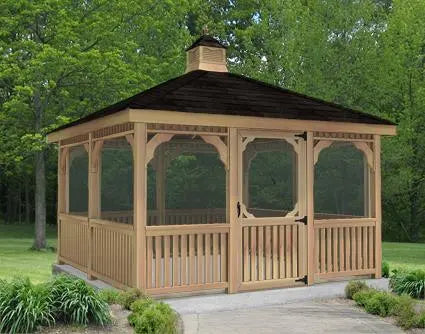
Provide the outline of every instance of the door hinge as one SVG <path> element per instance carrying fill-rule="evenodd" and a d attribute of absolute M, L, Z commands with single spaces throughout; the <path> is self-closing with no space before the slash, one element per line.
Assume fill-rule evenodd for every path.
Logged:
<path fill-rule="evenodd" d="M 307 139 L 307 132 L 303 132 L 302 134 L 296 134 L 295 137 L 302 138 L 305 142 Z"/>
<path fill-rule="evenodd" d="M 239 201 L 237 204 L 237 216 L 239 219 L 241 212 L 241 206 Z"/>
<path fill-rule="evenodd" d="M 299 219 L 296 219 L 295 222 L 300 222 L 304 224 L 305 225 L 307 225 L 307 216 L 305 216 Z"/>
<path fill-rule="evenodd" d="M 307 275 L 306 275 L 302 278 L 294 280 L 297 282 L 302 282 L 306 284 L 308 283 L 307 279 Z"/>

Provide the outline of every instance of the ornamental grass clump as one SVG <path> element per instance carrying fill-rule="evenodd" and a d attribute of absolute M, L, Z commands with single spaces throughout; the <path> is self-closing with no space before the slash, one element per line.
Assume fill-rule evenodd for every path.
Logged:
<path fill-rule="evenodd" d="M 90 323 L 103 326 L 108 325 L 111 321 L 109 306 L 94 289 L 82 280 L 63 275 L 58 275 L 49 283 L 53 302 L 52 306 L 54 311 L 55 317 L 66 323 L 82 325 L 86 325 Z"/>
<path fill-rule="evenodd" d="M 28 278 L 16 278 L 9 282 L 0 280 L 0 333 L 29 333 L 35 331 L 40 326 L 49 326 L 54 325 L 55 321 L 51 307 L 52 300 L 50 292 L 46 285 L 42 284 L 36 285 L 31 284 Z"/>
<path fill-rule="evenodd" d="M 400 270 L 398 271 L 394 271 L 390 279 L 390 286 L 392 290 L 399 295 L 407 294 L 414 298 L 420 299 L 424 299 L 425 289 L 425 270 L 420 270 L 408 271 Z"/>
<path fill-rule="evenodd" d="M 177 333 L 177 316 L 170 306 L 162 302 L 157 302 L 149 298 L 142 298 L 132 303 L 130 308 L 132 311 L 128 318 L 130 325 L 134 327 L 135 333 L 164 334 L 172 334 Z"/>
<path fill-rule="evenodd" d="M 345 294 L 346 298 L 351 299 L 353 299 L 354 294 L 360 291 L 369 289 L 367 285 L 364 281 L 351 281 L 346 285 L 345 290 Z"/>
<path fill-rule="evenodd" d="M 111 289 L 104 289 L 102 290 L 98 293 L 101 299 L 110 305 L 115 304 L 119 304 L 121 300 L 121 292 L 115 289 Z"/>

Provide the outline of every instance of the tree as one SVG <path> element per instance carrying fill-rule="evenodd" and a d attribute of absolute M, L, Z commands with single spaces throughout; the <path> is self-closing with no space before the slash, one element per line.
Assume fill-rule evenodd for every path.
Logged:
<path fill-rule="evenodd" d="M 131 1 L 111 1 L 99 0 L 79 2 L 71 1 L 43 0 L 35 2 L 5 0 L 0 5 L 0 48 L 2 55 L 0 66 L 0 94 L 2 101 L 1 112 L 2 126 L 6 131 L 1 140 L 2 151 L 0 164 L 9 166 L 11 160 L 18 163 L 33 156 L 35 183 L 35 236 L 34 247 L 38 249 L 46 247 L 45 235 L 46 213 L 46 152 L 45 133 L 64 121 L 85 115 L 181 72 L 183 63 L 181 49 L 188 39 L 187 31 L 181 28 L 184 24 L 185 2 Z"/>

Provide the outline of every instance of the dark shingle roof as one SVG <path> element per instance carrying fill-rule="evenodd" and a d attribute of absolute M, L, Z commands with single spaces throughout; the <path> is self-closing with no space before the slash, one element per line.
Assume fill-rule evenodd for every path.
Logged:
<path fill-rule="evenodd" d="M 211 36 L 207 35 L 203 35 L 197 39 L 190 47 L 185 50 L 188 51 L 198 46 L 204 46 L 220 48 L 224 48 L 226 49 L 227 47 L 218 41 L 218 40 Z"/>
<path fill-rule="evenodd" d="M 233 73 L 215 72 L 196 70 L 170 80 L 82 118 L 58 128 L 55 131 L 115 113 L 126 108 L 141 109 L 164 110 L 180 112 L 202 113 L 292 119 L 358 123 L 388 125 L 395 125 L 392 122 L 369 114 L 347 108 L 339 105 L 314 98 Z"/>

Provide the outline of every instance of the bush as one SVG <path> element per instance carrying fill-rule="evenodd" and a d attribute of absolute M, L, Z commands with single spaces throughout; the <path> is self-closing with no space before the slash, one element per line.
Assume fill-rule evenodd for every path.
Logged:
<path fill-rule="evenodd" d="M 136 315 L 134 318 L 134 324 L 135 332 L 139 334 L 143 333 L 154 334 L 173 334 L 177 332 L 176 328 L 177 320 L 176 314 L 174 312 L 167 304 L 161 303 L 153 303 L 148 307 L 141 313 L 135 313 Z"/>
<path fill-rule="evenodd" d="M 86 325 L 90 323 L 103 326 L 110 323 L 111 319 L 108 305 L 94 289 L 81 279 L 76 279 L 63 275 L 58 275 L 51 281 L 50 286 L 53 302 L 52 306 L 57 319 L 60 319 L 67 323 Z"/>
<path fill-rule="evenodd" d="M 390 268 L 389 263 L 384 261 L 383 263 L 382 261 L 382 276 L 386 278 L 389 278 L 390 274 Z"/>
<path fill-rule="evenodd" d="M 120 302 L 121 295 L 120 291 L 119 291 L 115 289 L 104 289 L 99 292 L 99 294 L 100 298 L 108 304 L 110 305 L 115 304 L 119 304 Z"/>
<path fill-rule="evenodd" d="M 44 285 L 34 285 L 30 283 L 29 279 L 16 278 L 10 282 L 0 281 L 0 333 L 27 333 L 35 331 L 38 326 L 49 326 L 55 323 L 51 307 L 52 300 L 48 288 Z"/>
<path fill-rule="evenodd" d="M 414 298 L 424 298 L 425 286 L 425 270 L 415 270 L 410 272 L 404 271 L 394 271 L 394 273 L 390 279 L 390 286 L 394 292 L 400 295 L 407 294 Z"/>
<path fill-rule="evenodd" d="M 346 298 L 351 299 L 353 299 L 353 295 L 358 292 L 362 290 L 368 289 L 368 287 L 365 282 L 361 281 L 350 281 L 345 288 L 345 292 Z"/>
<path fill-rule="evenodd" d="M 145 297 L 143 293 L 138 289 L 133 288 L 126 291 L 122 292 L 121 293 L 121 294 L 119 302 L 125 309 L 130 310 L 132 303 L 141 298 Z"/>
<path fill-rule="evenodd" d="M 425 328 L 425 311 L 423 311 L 415 317 L 415 327 L 421 328 Z"/>
<path fill-rule="evenodd" d="M 152 305 L 153 305 L 154 301 L 147 297 L 137 300 L 131 304 L 130 308 L 132 312 L 128 317 L 128 320 L 131 326 L 135 326 L 135 322 L 136 318 Z"/>
<path fill-rule="evenodd" d="M 353 295 L 353 299 L 356 303 L 357 305 L 362 306 L 364 307 L 368 300 L 374 296 L 374 295 L 379 292 L 373 289 L 363 289 L 365 290 L 361 290 Z"/>
<path fill-rule="evenodd" d="M 416 313 L 414 307 L 414 301 L 411 297 L 407 295 L 402 296 L 398 297 L 398 302 L 397 306 L 393 310 L 392 315 L 396 316 L 397 320 L 397 324 L 405 329 L 408 329 L 415 326 L 416 320 Z"/>
<path fill-rule="evenodd" d="M 364 306 L 366 311 L 369 313 L 381 316 L 381 317 L 385 317 L 393 313 L 396 308 L 397 308 L 398 304 L 398 298 L 390 293 L 384 292 L 375 292 L 369 299 L 365 301 Z"/>

